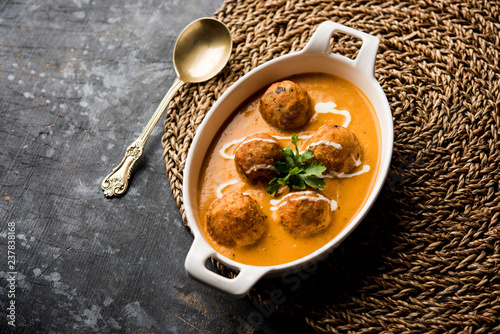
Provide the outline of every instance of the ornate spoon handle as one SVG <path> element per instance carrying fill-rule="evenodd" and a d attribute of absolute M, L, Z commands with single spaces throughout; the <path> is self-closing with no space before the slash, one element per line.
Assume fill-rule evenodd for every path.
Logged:
<path fill-rule="evenodd" d="M 157 108 L 154 114 L 140 135 L 127 149 L 124 157 L 118 166 L 114 168 L 112 172 L 106 176 L 101 185 L 101 187 L 106 197 L 119 196 L 123 195 L 127 189 L 132 169 L 135 164 L 139 159 L 142 156 L 145 144 L 155 126 L 174 95 L 184 83 L 184 82 L 177 77 L 172 86 L 166 94 Z"/>

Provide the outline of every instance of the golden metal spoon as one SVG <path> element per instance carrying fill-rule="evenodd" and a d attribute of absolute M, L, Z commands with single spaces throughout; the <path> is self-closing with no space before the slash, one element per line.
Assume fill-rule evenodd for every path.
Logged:
<path fill-rule="evenodd" d="M 178 77 L 164 97 L 150 120 L 138 138 L 127 148 L 125 156 L 118 166 L 104 179 L 101 185 L 105 196 L 109 197 L 122 195 L 126 191 L 133 166 L 142 155 L 145 144 L 153 129 L 174 95 L 184 83 L 197 83 L 206 81 L 218 74 L 225 66 L 230 56 L 232 48 L 232 40 L 228 28 L 221 22 L 212 18 L 202 18 L 191 23 L 182 31 L 175 44 L 173 55 L 173 63 Z"/>

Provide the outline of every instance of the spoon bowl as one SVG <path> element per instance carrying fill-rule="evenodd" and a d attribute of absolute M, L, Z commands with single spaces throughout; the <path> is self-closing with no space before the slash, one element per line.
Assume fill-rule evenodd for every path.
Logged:
<path fill-rule="evenodd" d="M 224 67 L 228 60 L 231 53 L 232 45 L 231 35 L 225 26 L 220 21 L 205 18 L 195 21 L 186 27 L 181 33 L 175 45 L 173 54 L 175 70 L 179 78 L 184 82 L 195 83 L 206 81 L 220 72 Z"/>
<path fill-rule="evenodd" d="M 101 187 L 106 197 L 119 196 L 123 195 L 127 189 L 132 169 L 143 153 L 145 144 L 153 129 L 174 95 L 184 83 L 197 83 L 206 81 L 215 76 L 224 68 L 228 61 L 232 50 L 232 40 L 228 28 L 221 22 L 213 18 L 201 18 L 188 25 L 180 34 L 175 45 L 173 55 L 173 62 L 178 77 L 164 97 L 150 120 L 140 135 L 126 150 L 126 154 L 120 163 L 102 182 Z"/>

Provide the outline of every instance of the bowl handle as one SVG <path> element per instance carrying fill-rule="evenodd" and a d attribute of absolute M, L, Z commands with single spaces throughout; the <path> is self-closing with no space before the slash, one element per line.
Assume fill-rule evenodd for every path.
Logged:
<path fill-rule="evenodd" d="M 354 62 L 354 66 L 362 72 L 370 75 L 374 74 L 376 56 L 379 44 L 379 40 L 377 37 L 331 21 L 324 21 L 317 29 L 307 44 L 301 52 L 307 53 L 322 54 L 334 58 L 341 59 L 348 62 Z M 330 47 L 330 40 L 334 32 L 338 31 L 360 38 L 363 42 L 358 54 L 354 60 L 333 53 Z"/>
<path fill-rule="evenodd" d="M 269 269 L 265 267 L 242 265 L 237 268 L 239 272 L 235 278 L 228 278 L 223 276 L 208 269 L 205 265 L 206 261 L 211 257 L 217 258 L 217 254 L 214 249 L 203 240 L 196 237 L 187 255 L 185 263 L 185 269 L 188 275 L 199 281 L 215 288 L 222 292 L 238 298 L 244 297 L 263 275 L 267 273 Z"/>

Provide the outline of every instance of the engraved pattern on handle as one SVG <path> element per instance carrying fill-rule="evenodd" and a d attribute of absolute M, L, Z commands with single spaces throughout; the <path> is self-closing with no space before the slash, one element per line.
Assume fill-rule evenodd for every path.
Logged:
<path fill-rule="evenodd" d="M 145 144 L 156 124 L 174 95 L 184 83 L 183 81 L 177 78 L 162 100 L 160 104 L 157 108 L 154 114 L 138 138 L 127 148 L 125 156 L 120 163 L 102 182 L 101 187 L 106 197 L 119 196 L 123 195 L 127 189 L 132 169 L 138 159 L 142 156 Z"/>
<path fill-rule="evenodd" d="M 134 165 L 142 155 L 145 142 L 138 139 L 127 148 L 126 153 L 124 157 L 118 166 L 114 168 L 112 172 L 103 180 L 101 187 L 103 189 L 105 197 L 120 196 L 127 190 L 132 169 Z"/>

